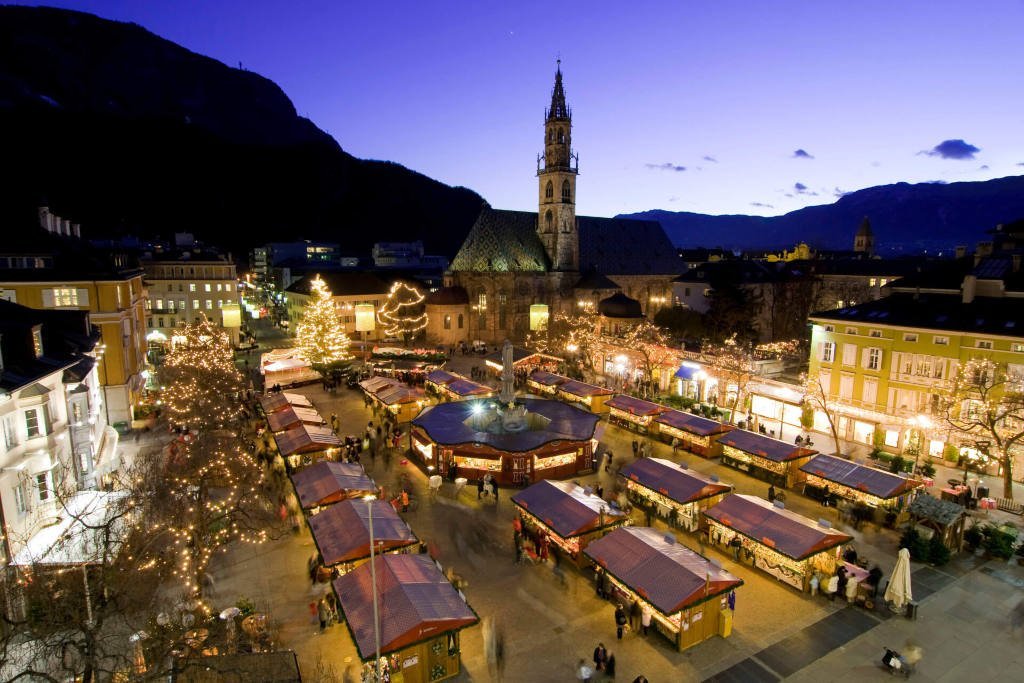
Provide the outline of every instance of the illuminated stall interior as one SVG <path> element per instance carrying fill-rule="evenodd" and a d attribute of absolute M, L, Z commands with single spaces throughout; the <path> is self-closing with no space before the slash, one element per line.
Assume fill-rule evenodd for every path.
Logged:
<path fill-rule="evenodd" d="M 552 355 L 520 347 L 514 346 L 512 350 L 513 358 L 512 366 L 515 373 L 528 373 L 538 370 L 553 372 L 558 368 L 563 359 Z M 500 376 L 503 368 L 503 361 L 502 352 L 498 351 L 485 356 L 485 365 Z"/>
<path fill-rule="evenodd" d="M 305 425 L 300 425 L 290 429 L 273 433 L 277 447 L 290 472 L 323 460 L 332 460 L 336 458 L 341 445 L 341 441 L 330 428 Z"/>
<path fill-rule="evenodd" d="M 488 398 L 496 393 L 494 389 L 486 385 L 471 380 L 461 375 L 443 370 L 435 370 L 427 374 L 425 381 L 425 388 L 436 394 L 444 400 L 454 400 L 452 401 Z"/>
<path fill-rule="evenodd" d="M 676 542 L 673 536 L 648 527 L 622 527 L 589 544 L 584 553 L 607 573 L 619 602 L 625 604 L 638 600 L 651 610 L 653 628 L 669 639 L 681 651 L 716 635 L 727 637 L 731 634 L 733 610 L 729 606 L 729 594 L 743 584 L 741 580 L 695 552 Z"/>
<path fill-rule="evenodd" d="M 734 537 L 741 541 L 740 561 L 748 563 L 801 591 L 807 590 L 812 576 L 817 572 L 824 578 L 835 574 L 840 563 L 843 546 L 852 541 L 852 537 L 832 529 L 826 520 L 813 521 L 782 507 L 780 502 L 773 503 L 750 495 L 731 494 L 716 505 L 702 511 L 708 526 L 709 542 L 727 548 Z"/>
<path fill-rule="evenodd" d="M 742 471 L 777 486 L 790 487 L 803 478 L 803 473 L 798 469 L 817 453 L 817 451 L 781 441 L 758 433 L 737 429 L 719 437 L 718 441 L 722 448 L 721 463 Z"/>
<path fill-rule="evenodd" d="M 343 573 L 350 571 L 370 558 L 370 547 L 369 506 L 373 505 L 373 536 L 376 553 L 394 553 L 407 551 L 420 542 L 388 501 L 380 500 L 345 500 L 329 507 L 307 520 L 323 566 L 337 569 Z"/>
<path fill-rule="evenodd" d="M 345 624 L 363 661 L 374 661 L 376 644 L 373 602 L 375 593 L 379 604 L 379 634 L 380 652 L 386 659 L 384 672 L 393 682 L 400 673 L 404 683 L 423 683 L 446 680 L 458 676 L 461 670 L 460 631 L 478 622 L 479 618 L 428 555 L 412 554 L 386 554 L 375 557 L 376 582 L 369 561 L 334 580 L 333 586 Z"/>
<path fill-rule="evenodd" d="M 669 524 L 692 532 L 697 530 L 700 522 L 700 511 L 717 503 L 733 489 L 731 485 L 721 483 L 715 475 L 706 475 L 688 469 L 686 465 L 659 458 L 641 458 L 625 466 L 620 474 L 624 481 L 629 500 L 635 505 L 645 510 L 649 516 L 660 518 Z"/>
<path fill-rule="evenodd" d="M 553 547 L 580 566 L 586 561 L 581 552 L 589 543 L 616 528 L 629 523 L 629 518 L 625 513 L 585 488 L 571 482 L 551 481 L 541 481 L 511 496 L 521 517 L 525 539 L 535 540 L 540 536 L 546 537 Z"/>
<path fill-rule="evenodd" d="M 567 377 L 542 370 L 536 370 L 530 374 L 527 380 L 527 390 L 533 393 L 548 396 L 555 396 L 559 386 L 571 380 Z"/>
<path fill-rule="evenodd" d="M 702 457 L 711 458 L 719 457 L 723 451 L 719 441 L 720 436 L 733 430 L 733 426 L 685 412 L 671 409 L 658 414 L 654 419 L 654 427 L 662 441 L 670 444 L 676 438 L 680 447 Z"/>
<path fill-rule="evenodd" d="M 610 411 L 605 404 L 616 394 L 612 390 L 595 385 L 588 384 L 574 380 L 569 380 L 559 385 L 557 392 L 559 398 L 568 402 L 581 404 L 593 413 L 601 415 Z"/>
<path fill-rule="evenodd" d="M 351 498 L 362 498 L 368 495 L 377 495 L 378 489 L 375 483 L 365 472 L 362 466 L 356 463 L 325 461 L 311 465 L 289 475 L 301 507 L 314 515 L 323 507 Z"/>
<path fill-rule="evenodd" d="M 664 406 L 623 394 L 619 394 L 605 401 L 605 407 L 609 409 L 609 420 L 614 423 L 636 432 L 647 434 L 655 416 L 666 410 Z"/>
<path fill-rule="evenodd" d="M 806 476 L 805 487 L 813 487 L 821 491 L 827 487 L 830 492 L 855 503 L 863 503 L 871 507 L 897 512 L 905 511 L 908 506 L 911 493 L 922 485 L 921 481 L 886 471 L 869 467 L 841 458 L 829 455 L 817 455 L 799 468 Z"/>

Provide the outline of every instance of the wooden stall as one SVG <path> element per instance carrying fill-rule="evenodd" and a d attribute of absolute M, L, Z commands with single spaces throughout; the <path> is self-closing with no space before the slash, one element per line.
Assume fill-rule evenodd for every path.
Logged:
<path fill-rule="evenodd" d="M 581 404 L 593 413 L 598 414 L 608 414 L 609 410 L 605 404 L 616 394 L 612 390 L 570 379 L 558 386 L 557 395 L 560 399 L 572 403 Z"/>
<path fill-rule="evenodd" d="M 649 432 L 654 418 L 667 409 L 661 405 L 623 394 L 614 396 L 605 402 L 605 406 L 609 409 L 609 421 L 636 432 L 645 434 Z"/>
<path fill-rule="evenodd" d="M 648 527 L 622 527 L 589 544 L 584 553 L 607 573 L 614 591 L 622 603 L 638 601 L 652 612 L 651 626 L 667 638 L 681 651 L 716 635 L 727 637 L 731 634 L 734 600 L 730 594 L 745 583 L 721 567 L 675 541 L 673 536 Z"/>
<path fill-rule="evenodd" d="M 572 482 L 552 481 L 541 481 L 511 496 L 518 510 L 523 526 L 524 537 L 538 547 L 545 542 L 579 566 L 584 565 L 585 559 L 581 552 L 589 543 L 616 528 L 629 523 L 629 518 L 624 512 L 586 489 Z"/>
<path fill-rule="evenodd" d="M 288 468 L 289 472 L 325 460 L 335 460 L 343 442 L 328 428 L 301 424 L 291 429 L 273 433 L 278 449 Z"/>
<path fill-rule="evenodd" d="M 278 386 L 285 387 L 312 383 L 321 380 L 320 374 L 313 370 L 309 363 L 301 357 L 295 348 L 282 348 L 269 351 L 261 355 L 259 372 L 263 375 L 264 387 Z"/>
<path fill-rule="evenodd" d="M 627 496 L 631 503 L 647 512 L 648 524 L 653 516 L 663 520 L 668 524 L 692 532 L 697 531 L 700 521 L 700 511 L 716 504 L 727 494 L 732 491 L 732 486 L 721 483 L 715 475 L 705 475 L 688 469 L 686 465 L 659 458 L 640 458 L 624 467 L 620 473 L 625 485 Z"/>
<path fill-rule="evenodd" d="M 373 534 L 376 553 L 392 553 L 407 552 L 420 543 L 410 528 L 387 500 L 345 500 L 327 508 L 318 514 L 307 518 L 310 530 L 324 566 L 345 574 L 370 559 L 370 535 L 369 506 L 373 507 Z"/>
<path fill-rule="evenodd" d="M 910 504 L 909 513 L 912 522 L 921 527 L 939 535 L 946 547 L 955 553 L 960 551 L 963 541 L 964 528 L 968 515 L 965 507 L 954 502 L 943 500 L 927 495 L 917 495 Z"/>
<path fill-rule="evenodd" d="M 444 385 L 442 394 L 446 400 L 455 401 L 462 401 L 478 399 L 485 399 L 495 396 L 496 390 L 491 387 L 462 377 L 460 377 Z"/>
<path fill-rule="evenodd" d="M 461 672 L 460 631 L 480 621 L 462 594 L 455 589 L 428 555 L 412 554 L 387 554 L 375 557 L 376 583 L 374 587 L 369 561 L 336 579 L 333 585 L 346 626 L 362 660 L 375 660 L 375 634 L 373 596 L 376 591 L 379 604 L 385 606 L 379 614 L 380 652 L 385 659 L 388 678 L 394 681 L 400 672 L 403 683 L 424 683 L 452 679 Z"/>
<path fill-rule="evenodd" d="M 544 396 L 556 396 L 559 386 L 571 380 L 564 376 L 541 370 L 536 370 L 529 375 L 526 384 L 527 390 L 532 393 Z"/>
<path fill-rule="evenodd" d="M 863 465 L 836 456 L 818 454 L 799 468 L 806 478 L 804 483 L 805 495 L 821 500 L 827 490 L 829 495 L 834 494 L 853 503 L 862 503 L 883 513 L 889 512 L 897 514 L 896 523 L 905 521 L 912 491 L 923 485 L 921 481 L 897 474 Z M 813 495 L 808 489 L 814 489 Z"/>
<path fill-rule="evenodd" d="M 721 463 L 737 469 L 777 486 L 790 487 L 803 479 L 804 475 L 799 468 L 818 452 L 788 443 L 754 432 L 737 429 L 720 436 L 718 440 L 722 447 Z"/>
<path fill-rule="evenodd" d="M 376 376 L 360 382 L 360 386 L 369 397 L 383 410 L 394 416 L 398 422 L 409 422 L 418 415 L 424 404 L 424 393 L 422 389 L 412 387 L 402 382 L 391 378 Z"/>
<path fill-rule="evenodd" d="M 427 392 L 439 396 L 443 395 L 444 388 L 448 383 L 457 379 L 461 378 L 461 375 L 442 369 L 436 369 L 426 374 L 424 381 L 424 387 Z"/>
<path fill-rule="evenodd" d="M 817 572 L 824 578 L 835 574 L 842 560 L 843 546 L 852 541 L 852 537 L 834 530 L 825 520 L 813 521 L 783 508 L 780 502 L 773 503 L 750 495 L 732 494 L 702 513 L 707 525 L 709 542 L 732 550 L 738 561 L 748 563 L 801 591 L 807 590 L 812 576 Z"/>
<path fill-rule="evenodd" d="M 278 411 L 290 406 L 311 409 L 313 408 L 311 401 L 303 395 L 289 392 L 278 392 L 274 393 L 265 394 L 259 399 L 259 403 L 265 415 Z"/>
<path fill-rule="evenodd" d="M 539 369 L 551 372 L 557 370 L 563 359 L 552 355 L 520 347 L 513 346 L 512 353 L 512 364 L 514 373 L 521 376 Z M 503 369 L 503 352 L 499 350 L 485 357 L 485 365 L 499 377 Z"/>
<path fill-rule="evenodd" d="M 660 439 L 666 443 L 675 443 L 683 449 L 705 458 L 715 458 L 721 456 L 722 448 L 718 441 L 721 436 L 735 429 L 734 425 L 723 424 L 717 421 L 681 411 L 669 409 L 662 412 L 653 419 L 654 426 Z"/>
<path fill-rule="evenodd" d="M 281 431 L 301 425 L 323 426 L 327 423 L 315 409 L 289 405 L 267 415 L 267 422 L 269 429 L 273 432 Z"/>
<path fill-rule="evenodd" d="M 316 514 L 320 509 L 346 499 L 362 498 L 368 495 L 377 495 L 379 489 L 360 464 L 328 461 L 313 464 L 289 475 L 301 507 L 310 514 Z"/>

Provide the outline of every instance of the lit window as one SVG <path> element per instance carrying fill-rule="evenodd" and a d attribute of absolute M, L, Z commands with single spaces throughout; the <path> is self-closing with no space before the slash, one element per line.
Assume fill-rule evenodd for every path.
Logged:
<path fill-rule="evenodd" d="M 836 307 L 837 308 L 839 309 L 844 308 L 845 304 L 845 300 L 837 300 Z"/>
<path fill-rule="evenodd" d="M 44 350 L 41 329 L 36 328 L 32 332 L 33 351 L 36 358 L 42 357 Z"/>
<path fill-rule="evenodd" d="M 879 282 L 879 286 L 884 286 L 887 284 L 888 280 L 887 278 L 881 278 Z"/>
<path fill-rule="evenodd" d="M 918 342 L 918 335 L 915 333 L 905 333 L 903 336 L 903 341 L 908 342 Z"/>
<path fill-rule="evenodd" d="M 867 351 L 865 367 L 869 370 L 876 371 L 880 369 L 882 351 L 878 348 L 869 348 Z"/>
<path fill-rule="evenodd" d="M 945 336 L 933 336 L 933 344 L 940 346 L 949 346 L 949 337 Z"/>
<path fill-rule="evenodd" d="M 213 309 L 213 304 L 212 300 L 208 299 L 206 300 L 205 301 L 205 307 L 208 311 Z"/>
<path fill-rule="evenodd" d="M 156 307 L 158 310 L 164 308 L 163 301 L 162 299 L 157 299 L 156 303 Z"/>
<path fill-rule="evenodd" d="M 222 291 L 222 285 L 221 283 L 217 283 L 216 286 L 216 291 L 218 292 Z"/>
<path fill-rule="evenodd" d="M 1012 343 L 1011 346 L 1011 351 L 1019 353 L 1024 352 L 1024 344 L 1018 343 Z"/>
<path fill-rule="evenodd" d="M 192 302 L 192 309 L 195 310 L 199 310 L 200 308 L 200 303 L 198 299 L 193 299 Z"/>
<path fill-rule="evenodd" d="M 982 349 L 991 350 L 993 347 L 993 342 L 989 340 L 977 340 L 976 345 L 977 348 Z"/>
<path fill-rule="evenodd" d="M 204 286 L 204 291 L 207 292 L 211 292 L 211 284 L 209 283 L 205 283 Z"/>
<path fill-rule="evenodd" d="M 191 292 L 195 292 L 196 290 L 196 284 L 194 283 L 190 283 L 189 286 L 189 291 Z"/>
<path fill-rule="evenodd" d="M 876 286 L 877 281 L 876 278 L 870 278 L 869 281 L 869 286 L 872 287 Z"/>
<path fill-rule="evenodd" d="M 443 328 L 447 330 L 451 329 L 451 325 L 452 319 L 451 315 L 445 315 L 443 321 Z"/>
<path fill-rule="evenodd" d="M 53 305 L 56 307 L 74 307 L 79 305 L 78 289 L 74 288 L 55 288 L 53 291 Z"/>

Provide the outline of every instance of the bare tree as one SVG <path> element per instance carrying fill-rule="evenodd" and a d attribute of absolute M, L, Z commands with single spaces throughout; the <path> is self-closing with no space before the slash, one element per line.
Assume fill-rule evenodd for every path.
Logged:
<path fill-rule="evenodd" d="M 593 370 L 593 356 L 599 336 L 593 316 L 557 314 L 554 319 L 545 329 L 528 333 L 526 341 L 527 345 L 537 350 L 562 357 L 568 354 L 570 363 L 575 363 L 577 371 Z"/>
<path fill-rule="evenodd" d="M 814 410 L 822 413 L 827 419 L 834 442 L 836 456 L 843 456 L 837 425 L 837 419 L 836 403 L 830 399 L 828 389 L 823 385 L 819 376 L 810 376 L 805 374 L 801 378 L 804 389 L 804 402 L 810 405 Z"/>
<path fill-rule="evenodd" d="M 668 346 L 670 342 L 668 336 L 662 328 L 649 320 L 645 318 L 630 327 L 622 334 L 621 344 L 639 357 L 647 386 L 651 385 L 655 368 L 678 360 L 678 353 Z"/>
<path fill-rule="evenodd" d="M 754 376 L 752 351 L 749 347 L 745 348 L 736 340 L 736 335 L 732 335 L 721 344 L 705 344 L 701 351 L 702 356 L 710 366 L 714 368 L 718 375 L 720 391 L 723 384 L 727 387 L 730 383 L 735 385 L 736 389 L 732 399 L 727 406 L 731 412 L 731 419 L 735 422 L 740 403 L 744 398 L 749 384 Z"/>

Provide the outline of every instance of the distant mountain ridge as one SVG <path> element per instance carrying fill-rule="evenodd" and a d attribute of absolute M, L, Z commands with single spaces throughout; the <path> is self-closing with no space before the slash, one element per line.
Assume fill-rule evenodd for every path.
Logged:
<path fill-rule="evenodd" d="M 703 246 L 748 249 L 782 249 L 803 241 L 817 249 L 851 249 L 855 232 L 865 215 L 870 218 L 878 251 L 884 254 L 928 250 L 950 249 L 958 245 L 973 247 L 975 242 L 988 239 L 986 232 L 998 225 L 1024 217 L 1024 176 L 1012 176 L 986 181 L 949 183 L 901 183 L 867 188 L 844 195 L 832 204 L 807 207 L 779 216 L 717 215 L 651 210 L 621 216 L 659 220 L 676 247 Z"/>
<path fill-rule="evenodd" d="M 87 236 L 192 232 L 208 242 L 240 252 L 263 242 L 304 238 L 340 241 L 346 253 L 367 253 L 374 241 L 424 240 L 427 252 L 454 255 L 484 203 L 471 189 L 450 187 L 394 163 L 360 160 L 346 153 L 331 137 L 300 116 L 281 89 L 266 78 L 194 53 L 133 24 L 114 22 L 79 12 L 48 8 L 5 6 L 0 7 L 0 148 L 12 180 L 0 195 L 0 209 L 6 216 L 30 216 L 35 204 L 46 200 L 56 212 L 81 223 Z"/>

